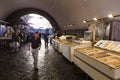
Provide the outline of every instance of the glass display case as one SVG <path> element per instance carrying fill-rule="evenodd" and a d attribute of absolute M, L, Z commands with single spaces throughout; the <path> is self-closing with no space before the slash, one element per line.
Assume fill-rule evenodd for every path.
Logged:
<path fill-rule="evenodd" d="M 74 62 L 77 66 L 81 68 L 86 72 L 92 77 L 94 78 L 92 79 L 99 80 L 119 80 L 120 78 L 120 51 L 119 53 L 120 47 L 120 42 L 110 41 L 106 40 L 102 40 L 98 42 L 93 46 L 95 47 L 90 48 L 76 49 L 75 52 L 74 58 Z M 96 78 L 98 77 L 99 74 L 101 77 L 100 79 Z M 86 69 L 85 70 L 85 65 L 88 68 Z M 90 71 L 88 70 L 92 70 L 92 72 Z M 95 73 L 97 74 L 94 74 Z M 92 75 L 93 74 L 95 75 Z"/>

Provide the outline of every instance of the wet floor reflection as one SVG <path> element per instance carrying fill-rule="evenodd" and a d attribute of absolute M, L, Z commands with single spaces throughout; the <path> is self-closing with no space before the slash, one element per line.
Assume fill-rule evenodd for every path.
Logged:
<path fill-rule="evenodd" d="M 38 74 L 38 70 L 34 70 L 33 79 L 34 80 L 39 80 Z"/>
<path fill-rule="evenodd" d="M 31 52 L 27 50 L 27 46 L 22 47 L 20 51 L 16 53 L 11 53 L 10 51 L 6 50 L 0 50 L 0 80 L 85 80 L 86 76 L 86 74 L 81 70 L 73 64 L 72 64 L 67 60 L 60 54 L 53 49 L 51 45 L 50 47 L 50 44 L 48 49 L 45 49 L 44 42 L 42 39 L 42 46 L 39 52 L 39 67 L 38 71 L 34 69 L 33 60 Z M 90 80 L 89 78 L 88 80 Z"/>

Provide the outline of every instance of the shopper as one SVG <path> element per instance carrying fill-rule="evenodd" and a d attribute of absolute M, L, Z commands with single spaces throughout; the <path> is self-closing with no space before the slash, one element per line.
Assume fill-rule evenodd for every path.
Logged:
<path fill-rule="evenodd" d="M 28 44 L 28 48 L 30 51 L 30 45 L 32 49 L 32 54 L 34 61 L 34 65 L 35 69 L 39 70 L 38 69 L 38 53 L 41 47 L 41 39 L 39 37 L 39 33 L 37 32 L 35 32 L 33 36 L 33 38 L 32 36 Z"/>
<path fill-rule="evenodd" d="M 48 48 L 48 43 L 49 35 L 47 31 L 44 35 L 45 47 L 46 48 Z"/>
<path fill-rule="evenodd" d="M 11 49 L 12 47 L 12 52 L 15 52 L 19 50 L 20 46 L 20 37 L 18 36 L 19 34 L 17 31 L 17 29 L 12 35 L 12 42 L 10 44 Z"/>

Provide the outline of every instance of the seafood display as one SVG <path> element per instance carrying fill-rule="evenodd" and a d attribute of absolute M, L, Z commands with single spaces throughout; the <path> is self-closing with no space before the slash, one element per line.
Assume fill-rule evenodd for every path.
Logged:
<path fill-rule="evenodd" d="M 115 53 L 113 52 L 108 52 L 108 51 L 97 48 L 82 48 L 84 49 L 79 49 L 80 52 L 94 59 L 98 60 L 98 61 L 103 63 L 114 68 L 119 67 L 120 67 L 120 57 L 118 56 L 112 55 Z"/>
<path fill-rule="evenodd" d="M 120 42 L 114 41 L 105 40 L 101 40 L 95 44 L 94 47 L 88 48 L 76 49 L 75 54 L 75 61 L 74 61 L 78 67 L 83 68 L 81 69 L 85 69 L 83 70 L 87 72 L 91 71 L 90 74 L 98 75 L 95 77 L 101 76 L 99 75 L 105 75 L 104 74 L 106 75 L 110 77 L 111 78 L 113 79 L 105 79 L 105 78 L 106 77 L 102 76 L 104 78 L 102 79 L 99 80 L 119 80 L 120 78 Z M 100 70 L 100 74 L 99 72 Z M 101 73 L 105 73 L 103 74 Z M 97 80 L 96 78 L 95 80 Z"/>
<path fill-rule="evenodd" d="M 97 48 L 94 48 L 90 47 L 92 48 L 87 48 L 79 49 L 80 52 L 88 55 L 98 53 L 104 52 L 104 50 L 101 50 Z"/>

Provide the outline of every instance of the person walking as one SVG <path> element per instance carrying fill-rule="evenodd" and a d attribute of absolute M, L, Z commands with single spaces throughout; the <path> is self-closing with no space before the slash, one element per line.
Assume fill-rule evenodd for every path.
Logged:
<path fill-rule="evenodd" d="M 15 52 L 19 50 L 20 48 L 20 37 L 17 35 L 19 34 L 17 30 L 12 34 L 12 42 L 10 44 L 11 49 L 12 47 L 12 52 Z"/>
<path fill-rule="evenodd" d="M 47 31 L 44 35 L 45 47 L 46 48 L 48 48 L 48 43 L 49 35 Z"/>
<path fill-rule="evenodd" d="M 32 54 L 34 61 L 34 68 L 38 70 L 38 53 L 41 47 L 41 39 L 39 37 L 39 33 L 37 32 L 35 32 L 33 36 L 33 38 L 32 36 L 28 43 L 28 48 L 30 51 L 30 45 L 32 49 Z"/>

